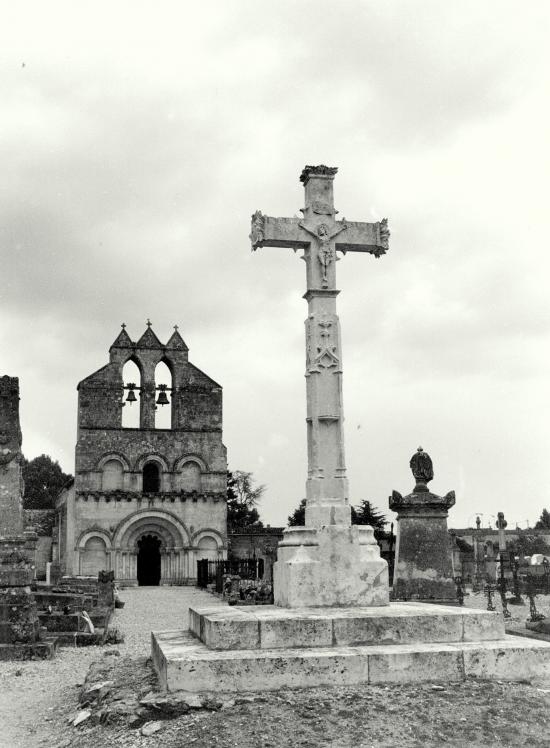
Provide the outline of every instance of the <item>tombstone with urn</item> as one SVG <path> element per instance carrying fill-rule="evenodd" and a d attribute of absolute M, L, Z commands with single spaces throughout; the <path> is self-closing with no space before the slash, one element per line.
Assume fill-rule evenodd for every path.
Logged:
<path fill-rule="evenodd" d="M 427 485 L 434 477 L 432 459 L 420 446 L 409 462 L 416 483 L 412 493 L 404 496 L 394 490 L 389 500 L 389 508 L 397 513 L 397 532 L 393 587 L 393 599 L 400 600 L 451 601 L 456 600 L 456 588 L 453 576 L 452 555 L 451 543 L 447 528 L 447 518 L 449 509 L 455 504 L 455 494 L 453 490 L 442 497 L 430 492 Z"/>

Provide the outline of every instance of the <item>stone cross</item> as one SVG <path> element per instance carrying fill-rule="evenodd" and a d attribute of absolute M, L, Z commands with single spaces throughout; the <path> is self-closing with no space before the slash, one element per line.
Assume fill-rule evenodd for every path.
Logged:
<path fill-rule="evenodd" d="M 266 216 L 259 211 L 253 214 L 250 237 L 253 250 L 267 246 L 303 250 L 306 267 L 307 290 L 304 296 L 308 304 L 308 318 L 306 322 L 306 360 L 308 477 L 306 485 L 306 527 L 320 527 L 327 524 L 351 524 L 344 453 L 342 391 L 342 361 L 339 320 L 336 311 L 336 281 L 335 264 L 338 259 L 336 252 L 367 252 L 378 258 L 388 250 L 389 233 L 387 219 L 374 223 L 354 222 L 336 219 L 333 195 L 333 181 L 338 169 L 321 165 L 304 167 L 300 177 L 305 189 L 305 206 L 301 211 L 304 217 L 282 218 Z"/>
<path fill-rule="evenodd" d="M 497 519 L 497 523 L 499 542 L 499 551 L 501 552 L 506 551 L 506 546 L 505 529 L 507 525 L 503 512 L 498 512 Z"/>

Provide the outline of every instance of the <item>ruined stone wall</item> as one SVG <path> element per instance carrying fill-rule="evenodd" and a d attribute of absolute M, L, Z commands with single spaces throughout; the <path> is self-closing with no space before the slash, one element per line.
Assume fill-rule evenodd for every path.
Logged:
<path fill-rule="evenodd" d="M 21 447 L 22 439 L 19 418 L 19 382 L 17 377 L 1 376 L 0 381 L 0 537 L 20 534 L 23 530 L 22 498 L 23 490 L 23 483 L 21 469 Z"/>

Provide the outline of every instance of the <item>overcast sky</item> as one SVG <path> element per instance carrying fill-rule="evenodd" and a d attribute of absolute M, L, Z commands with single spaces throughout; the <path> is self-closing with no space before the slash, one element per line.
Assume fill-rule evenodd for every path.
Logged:
<path fill-rule="evenodd" d="M 305 494 L 306 456 L 304 355 L 305 266 L 291 250 L 266 248 L 251 255 L 248 238 L 252 212 L 291 217 L 304 205 L 299 173 L 305 164 L 323 163 L 340 168 L 335 183 L 336 208 L 349 220 L 376 221 L 387 215 L 391 231 L 390 252 L 381 259 L 350 253 L 338 265 L 338 308 L 342 324 L 346 452 L 352 504 L 368 498 L 385 513 L 392 488 L 406 494 L 414 485 L 408 462 L 419 443 L 433 456 L 435 493 L 457 490 L 450 526 L 472 525 L 477 511 L 486 525 L 502 509 L 510 525 L 532 523 L 550 503 L 550 301 L 549 297 L 550 173 L 550 4 L 546 2 L 370 2 L 226 0 L 217 2 L 1 2 L 0 55 L 0 248 L 0 372 L 20 377 L 23 448 L 27 458 L 46 452 L 73 473 L 76 432 L 76 384 L 107 361 L 109 347 L 124 321 L 134 341 L 143 333 L 148 316 L 159 338 L 166 342 L 176 322 L 190 350 L 190 360 L 224 387 L 224 436 L 230 468 L 250 471 L 267 489 L 260 508 L 264 522 L 281 525 Z"/>

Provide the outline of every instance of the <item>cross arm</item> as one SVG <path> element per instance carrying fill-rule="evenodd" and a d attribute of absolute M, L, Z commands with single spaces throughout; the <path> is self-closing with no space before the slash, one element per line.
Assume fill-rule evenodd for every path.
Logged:
<path fill-rule="evenodd" d="M 340 234 L 335 242 L 336 249 L 345 254 L 347 251 L 360 252 L 368 252 L 375 255 L 377 258 L 387 252 L 389 248 L 389 241 L 390 233 L 387 219 L 383 219 L 379 222 L 374 223 L 356 222 L 347 221 L 343 219 L 347 229 Z"/>
<path fill-rule="evenodd" d="M 306 247 L 310 243 L 299 224 L 301 219 L 296 217 L 290 218 L 283 218 L 264 216 L 260 211 L 256 211 L 252 216 L 250 239 L 253 252 L 259 247 L 270 246 L 291 248 L 295 250 Z"/>

